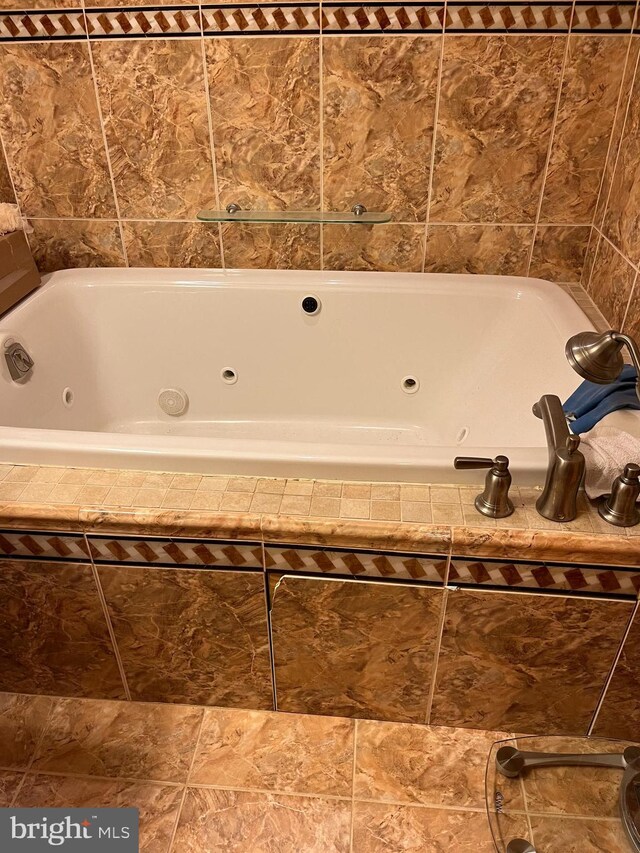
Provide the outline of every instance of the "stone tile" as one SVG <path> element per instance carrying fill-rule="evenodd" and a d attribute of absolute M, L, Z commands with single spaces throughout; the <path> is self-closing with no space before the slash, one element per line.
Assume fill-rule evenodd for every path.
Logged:
<path fill-rule="evenodd" d="M 411 522 L 431 523 L 432 519 L 432 504 L 425 502 L 418 502 L 401 500 L 401 513 L 402 521 Z"/>
<path fill-rule="evenodd" d="M 532 223 L 535 218 L 556 103 L 565 41 L 561 36 L 482 35 L 450 35 L 445 39 L 431 210 L 431 221 L 457 222 L 466 221 Z"/>
<path fill-rule="evenodd" d="M 495 849 L 491 838 L 488 823 L 485 812 L 458 811 L 385 804 L 356 802 L 354 806 L 353 853 L 403 853 L 407 851 L 419 851 L 427 853 L 493 853 Z"/>
<path fill-rule="evenodd" d="M 593 35 L 570 35 L 551 153 L 542 200 L 541 217 L 542 222 L 579 223 L 591 225 L 607 154 L 630 36 Z"/>
<path fill-rule="evenodd" d="M 38 772 L 77 774 L 106 777 L 126 777 L 171 782 L 185 782 L 196 744 L 196 740 L 203 712 L 201 708 L 151 704 L 58 700 L 49 716 L 45 735 L 38 750 L 31 769 Z"/>
<path fill-rule="evenodd" d="M 0 109 L 0 126 L 22 212 L 27 216 L 66 217 L 115 217 L 116 211 L 100 124 L 87 44 L 80 41 L 20 44 L 3 44 L 0 50 L 0 87 L 5 94 Z"/>
<path fill-rule="evenodd" d="M 245 208 L 268 210 L 273 209 L 315 210 L 320 206 L 319 38 L 279 37 L 245 38 L 214 38 L 205 40 L 214 143 L 221 206 L 234 202 Z"/>
<path fill-rule="evenodd" d="M 371 486 L 371 496 L 372 500 L 396 501 L 400 501 L 400 486 L 397 484 L 373 483 Z"/>
<path fill-rule="evenodd" d="M 287 495 L 285 494 L 282 499 L 280 510 L 281 514 L 302 515 L 309 515 L 311 503 L 311 496 L 305 496 Z"/>
<path fill-rule="evenodd" d="M 340 504 L 341 502 L 339 498 L 313 496 L 311 500 L 310 511 L 310 516 L 332 517 L 337 519 L 340 515 Z"/>
<path fill-rule="evenodd" d="M 533 226 L 481 225 L 442 225 L 434 224 L 429 226 L 426 250 L 425 272 L 489 274 L 494 275 L 526 275 L 529 253 L 533 236 Z"/>
<path fill-rule="evenodd" d="M 118 226 L 116 222 L 96 220 L 49 220 L 30 220 L 33 231 L 29 236 L 29 240 L 34 259 L 41 273 L 46 273 L 69 268 L 96 267 L 118 267 L 125 266 L 124 254 Z"/>
<path fill-rule="evenodd" d="M 546 225 L 539 225 L 536 234 L 529 274 L 533 277 L 537 277 L 553 281 L 579 281 L 584 267 L 590 228 L 586 226 L 569 227 Z"/>
<path fill-rule="evenodd" d="M 371 502 L 371 520 L 401 521 L 401 505 L 400 501 L 382 500 L 375 500 Z"/>
<path fill-rule="evenodd" d="M 284 711 L 416 722 L 425 722 L 442 598 L 441 590 L 426 587 L 394 586 L 379 583 L 284 577 L 272 595 L 272 625 L 278 708 Z"/>
<path fill-rule="evenodd" d="M 368 519 L 370 516 L 370 500 L 352 499 L 348 499 L 343 497 L 340 502 L 340 517 L 347 518 L 355 518 Z"/>
<path fill-rule="evenodd" d="M 629 843 L 625 837 L 622 825 L 619 821 L 602 821 L 567 819 L 545 816 L 531 816 L 531 825 L 537 849 L 548 850 L 555 848 L 567 853 L 619 853 L 629 848 Z"/>
<path fill-rule="evenodd" d="M 6 159 L 2 150 L 0 150 L 0 203 L 6 203 L 15 204 L 16 200 Z"/>
<path fill-rule="evenodd" d="M 305 496 L 312 495 L 314 491 L 314 481 L 310 480 L 292 479 L 288 479 L 285 484 L 284 493 L 286 495 L 292 495 Z"/>
<path fill-rule="evenodd" d="M 352 788 L 354 723 L 343 719 L 266 712 L 211 709 L 207 710 L 190 780 L 191 784 L 244 789 L 251 788 L 303 794 L 325 794 L 350 797 Z"/>
<path fill-rule="evenodd" d="M 129 266 L 138 267 L 216 268 L 221 266 L 221 260 L 217 226 L 205 223 L 169 222 L 123 222 L 123 233 Z"/>
<path fill-rule="evenodd" d="M 636 611 L 632 625 L 608 687 L 594 727 L 594 735 L 621 738 L 637 742 L 639 738 L 640 726 L 640 662 L 637 651 L 640 643 L 640 617 Z"/>
<path fill-rule="evenodd" d="M 335 224 L 323 226 L 323 236 L 324 268 L 329 270 L 382 271 L 391 271 L 420 272 L 422 268 L 425 229 L 423 225 L 410 225 L 391 223 L 373 226 L 363 225 L 343 225 Z"/>
<path fill-rule="evenodd" d="M 0 767 L 5 768 L 26 769 L 34 753 L 36 747 L 45 727 L 53 702 L 50 698 L 25 696 L 0 693 Z"/>
<path fill-rule="evenodd" d="M 240 707 L 272 708 L 272 697 L 263 580 L 261 573 L 217 571 L 162 570 L 127 566 L 102 566 L 98 569 L 132 697 L 144 701 L 179 702 Z"/>
<path fill-rule="evenodd" d="M 190 788 L 187 792 L 176 834 L 175 847 L 183 853 L 199 853 L 203 851 L 225 850 L 231 853 L 300 853 L 349 853 L 351 803 L 339 800 L 197 788 Z"/>
<path fill-rule="evenodd" d="M 380 722 L 361 721 L 358 726 L 354 793 L 355 799 L 416 803 L 427 805 L 483 809 L 485 801 L 485 771 L 489 752 L 493 743 L 508 736 L 503 733 Z"/>
<path fill-rule="evenodd" d="M 392 210 L 395 218 L 404 221 L 422 220 L 426 217 L 439 58 L 441 47 L 440 36 L 408 35 L 402 39 L 392 36 L 348 36 L 325 39 L 323 47 L 324 125 L 324 201 L 329 210 L 350 210 L 355 203 L 362 203 L 370 210 Z M 335 250 L 324 260 L 334 260 L 328 267 L 335 269 Z M 386 229 L 375 227 L 375 234 Z"/>
<path fill-rule="evenodd" d="M 561 734 L 585 734 L 633 607 L 629 602 L 502 593 L 503 592 L 459 590 L 448 594 L 431 720 L 433 724 Z"/>
<path fill-rule="evenodd" d="M 257 493 L 252 496 L 250 508 L 250 512 L 269 513 L 276 513 L 279 511 L 282 500 L 282 496 L 278 494 Z"/>
<path fill-rule="evenodd" d="M 90 565 L 3 560 L 0 575 L 0 597 L 3 602 L 3 618 L 0 622 L 0 689 L 13 692 L 53 694 L 60 696 L 91 696 L 105 698 L 125 698 L 124 691 L 95 582 Z"/>
<path fill-rule="evenodd" d="M 102 109 L 104 128 L 110 153 L 113 175 L 122 218 L 193 218 L 200 209 L 216 207 L 201 47 L 197 40 L 181 39 L 120 40 L 96 41 L 92 46 L 96 80 Z"/>
<path fill-rule="evenodd" d="M 226 266 L 231 268 L 270 269 L 320 269 L 320 226 L 315 224 L 244 224 L 235 222 L 222 226 L 222 236 Z"/>
<path fill-rule="evenodd" d="M 183 787 L 148 783 L 139 781 L 103 780 L 37 774 L 27 776 L 15 803 L 16 807 L 35 808 L 43 806 L 56 808 L 111 807 L 133 807 L 139 809 L 140 853 L 164 853 L 168 850 L 173 830 L 178 814 L 183 793 Z"/>
<path fill-rule="evenodd" d="M 611 245 L 607 240 L 602 239 L 599 244 L 590 282 L 587 290 L 598 307 L 610 323 L 612 328 L 619 329 L 622 325 L 632 291 L 636 275 L 635 270 L 630 265 Z"/>
<path fill-rule="evenodd" d="M 23 773 L 15 771 L 4 771 L 0 770 L 0 808 L 6 808 L 11 805 L 23 778 Z"/>

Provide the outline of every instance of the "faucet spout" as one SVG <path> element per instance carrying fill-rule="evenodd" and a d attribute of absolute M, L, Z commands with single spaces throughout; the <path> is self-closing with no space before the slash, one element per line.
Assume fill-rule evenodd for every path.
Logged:
<path fill-rule="evenodd" d="M 540 515 L 552 521 L 565 522 L 574 519 L 577 515 L 577 496 L 585 470 L 585 457 L 579 449 L 580 437 L 570 433 L 559 397 L 555 395 L 544 395 L 533 407 L 533 414 L 543 420 L 547 442 L 549 457 L 545 485 L 542 493 L 536 503 L 536 507 Z"/>

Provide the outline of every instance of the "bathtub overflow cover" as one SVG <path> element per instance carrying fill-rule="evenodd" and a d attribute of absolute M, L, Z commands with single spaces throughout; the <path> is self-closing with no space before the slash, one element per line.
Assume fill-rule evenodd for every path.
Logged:
<path fill-rule="evenodd" d="M 415 394 L 419 389 L 419 380 L 414 376 L 410 375 L 404 377 L 401 382 L 401 386 L 403 391 L 408 394 Z"/>
<path fill-rule="evenodd" d="M 319 300 L 316 296 L 312 295 L 308 295 L 303 298 L 302 303 L 302 308 L 305 313 L 309 315 L 314 315 L 319 313 L 321 305 Z"/>

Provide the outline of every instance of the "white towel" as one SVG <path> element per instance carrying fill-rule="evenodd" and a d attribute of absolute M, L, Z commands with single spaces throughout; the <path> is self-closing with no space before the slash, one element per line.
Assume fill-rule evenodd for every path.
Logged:
<path fill-rule="evenodd" d="M 28 223 L 21 216 L 17 205 L 8 203 L 0 203 L 0 235 L 20 230 L 24 230 L 29 234 L 32 230 Z"/>
<path fill-rule="evenodd" d="M 622 474 L 626 464 L 632 462 L 640 465 L 640 411 L 623 410 L 607 416 L 591 430 L 581 436 L 580 450 L 584 453 L 586 464 L 585 489 L 589 498 L 593 499 L 601 495 L 610 493 L 613 481 Z"/>

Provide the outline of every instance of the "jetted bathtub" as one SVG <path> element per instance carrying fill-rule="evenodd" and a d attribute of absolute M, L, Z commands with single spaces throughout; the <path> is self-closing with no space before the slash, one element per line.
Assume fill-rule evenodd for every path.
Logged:
<path fill-rule="evenodd" d="M 593 327 L 569 296 L 558 286 L 536 279 L 461 275 L 255 271 L 86 269 L 57 272 L 45 278 L 43 286 L 0 320 L 0 345 L 12 338 L 24 346 L 36 364 L 24 385 L 11 381 L 4 356 L 0 360 L 0 461 L 21 463 L 394 481 L 457 482 L 482 480 L 482 471 L 454 472 L 455 455 L 510 456 L 515 481 L 524 484 L 543 482 L 547 458 L 543 425 L 530 410 L 544 392 L 566 397 L 580 381 L 564 359 L 564 343 L 574 332 Z M 319 302 L 315 313 L 305 313 L 302 301 L 311 295 Z"/>

